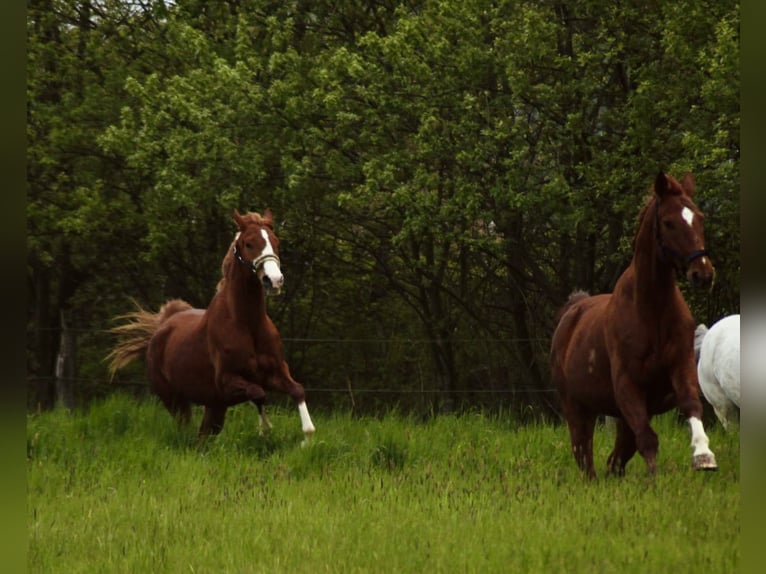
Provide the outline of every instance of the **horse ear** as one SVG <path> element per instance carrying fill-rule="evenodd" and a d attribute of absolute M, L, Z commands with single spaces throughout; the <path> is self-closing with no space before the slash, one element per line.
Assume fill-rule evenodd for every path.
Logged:
<path fill-rule="evenodd" d="M 265 225 L 273 229 L 273 216 L 272 212 L 270 208 L 266 208 L 262 216 Z"/>
<path fill-rule="evenodd" d="M 233 212 L 233 217 L 240 231 L 244 231 L 246 224 L 245 218 L 241 215 L 237 209 L 235 208 Z"/>
<path fill-rule="evenodd" d="M 668 192 L 669 188 L 669 183 L 666 174 L 661 171 L 657 174 L 654 185 L 654 192 L 660 197 L 664 195 Z"/>
<path fill-rule="evenodd" d="M 682 182 L 682 186 L 684 190 L 689 198 L 693 197 L 696 187 L 695 178 L 691 172 L 687 172 L 684 177 Z"/>

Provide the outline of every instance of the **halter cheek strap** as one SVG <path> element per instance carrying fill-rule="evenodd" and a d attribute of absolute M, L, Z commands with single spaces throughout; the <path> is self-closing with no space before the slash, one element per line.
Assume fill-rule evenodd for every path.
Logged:
<path fill-rule="evenodd" d="M 235 243 L 233 250 L 234 255 L 238 262 L 249 268 L 254 272 L 257 272 L 259 268 L 263 266 L 268 261 L 273 261 L 279 266 L 280 264 L 280 260 L 278 256 L 274 254 L 262 254 L 251 262 L 244 259 L 239 252 L 239 251 Z"/>
<path fill-rule="evenodd" d="M 696 250 L 685 256 L 673 249 L 665 245 L 659 230 L 659 199 L 655 199 L 655 220 L 654 225 L 655 235 L 660 251 L 662 257 L 667 260 L 669 255 L 676 261 L 682 262 L 687 267 L 696 259 L 709 255 L 707 250 L 703 248 L 703 249 Z"/>

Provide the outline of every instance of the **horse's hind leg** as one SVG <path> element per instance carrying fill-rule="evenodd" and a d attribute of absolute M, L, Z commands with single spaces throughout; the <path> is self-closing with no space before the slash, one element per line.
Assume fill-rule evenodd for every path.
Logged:
<path fill-rule="evenodd" d="M 173 413 L 180 426 L 188 426 L 191 422 L 191 405 L 188 401 L 179 399 L 174 402 L 173 409 Z"/>
<path fill-rule="evenodd" d="M 593 436 L 596 420 L 596 416 L 582 408 L 571 404 L 564 404 L 564 413 L 569 429 L 573 456 L 581 470 L 585 472 L 589 479 L 596 479 L 593 461 Z"/>
<path fill-rule="evenodd" d="M 634 455 L 637 449 L 635 435 L 626 422 L 622 418 L 615 419 L 616 427 L 616 436 L 614 449 L 608 458 L 607 465 L 607 474 L 613 474 L 619 476 L 624 476 L 626 464 Z"/>
<path fill-rule="evenodd" d="M 173 395 L 164 394 L 159 396 L 166 409 L 181 427 L 187 425 L 191 422 L 191 404 L 186 400 Z"/>
<path fill-rule="evenodd" d="M 205 406 L 203 418 L 198 433 L 198 439 L 201 440 L 210 435 L 216 435 L 220 433 L 223 428 L 227 407 L 218 407 Z"/>
<path fill-rule="evenodd" d="M 172 388 L 167 380 L 164 376 L 157 360 L 154 359 L 151 351 L 147 354 L 148 374 L 152 391 L 157 395 L 167 410 L 180 426 L 188 425 L 191 421 L 191 405 L 189 401 L 181 396 L 173 392 Z M 154 348 L 150 347 L 150 351 Z"/>
<path fill-rule="evenodd" d="M 737 422 L 739 419 L 739 409 L 736 404 L 728 399 L 726 399 L 724 403 L 714 407 L 714 411 L 724 430 L 728 431 L 732 422 Z"/>

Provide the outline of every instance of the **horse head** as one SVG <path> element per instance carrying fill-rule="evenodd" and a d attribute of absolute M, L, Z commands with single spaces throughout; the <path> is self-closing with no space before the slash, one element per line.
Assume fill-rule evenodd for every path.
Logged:
<path fill-rule="evenodd" d="M 234 213 L 234 219 L 239 230 L 233 244 L 233 256 L 241 264 L 251 269 L 268 292 L 278 293 L 283 285 L 284 279 L 280 268 L 279 249 L 279 241 L 273 231 L 273 217 L 271 212 L 268 208 L 262 216 L 256 213 L 249 213 L 243 216 L 235 208 Z"/>
<path fill-rule="evenodd" d="M 654 186 L 655 201 L 654 218 L 655 237 L 658 244 L 661 257 L 672 264 L 680 273 L 685 271 L 687 278 L 694 287 L 704 288 L 712 286 L 714 276 L 714 269 L 704 245 L 704 216 L 694 203 L 692 199 L 695 189 L 695 182 L 692 173 L 687 173 L 681 183 L 671 176 L 661 172 L 657 175 Z"/>

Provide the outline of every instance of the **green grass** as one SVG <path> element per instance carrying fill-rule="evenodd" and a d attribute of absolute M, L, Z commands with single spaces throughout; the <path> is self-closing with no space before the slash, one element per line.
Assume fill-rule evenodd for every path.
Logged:
<path fill-rule="evenodd" d="M 258 436 L 256 409 L 245 404 L 230 410 L 224 432 L 197 447 L 194 429 L 179 430 L 160 405 L 116 396 L 92 407 L 87 414 L 48 413 L 27 418 L 29 572 L 314 572 L 706 572 L 735 572 L 739 564 L 739 437 L 715 427 L 707 430 L 721 470 L 716 473 L 693 472 L 688 430 L 669 415 L 654 421 L 660 439 L 659 474 L 649 478 L 640 456 L 631 461 L 624 479 L 583 480 L 570 454 L 566 427 L 541 425 L 521 427 L 502 417 L 477 414 L 437 417 L 424 424 L 394 413 L 380 419 L 352 417 L 348 414 L 314 415 L 317 432 L 309 445 L 303 448 L 298 411 L 276 410 L 270 414 L 274 427 L 269 437 Z M 597 471 L 602 475 L 612 438 L 602 426 L 596 436 Z"/>

